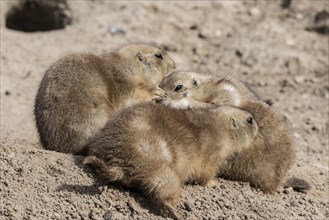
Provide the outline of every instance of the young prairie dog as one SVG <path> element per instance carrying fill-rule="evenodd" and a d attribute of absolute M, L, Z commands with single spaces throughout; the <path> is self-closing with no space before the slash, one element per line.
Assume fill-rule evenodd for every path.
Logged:
<path fill-rule="evenodd" d="M 158 94 L 157 101 L 175 108 L 180 108 L 184 109 L 191 108 L 199 108 L 208 107 L 213 104 L 218 105 L 227 105 L 240 106 L 244 103 L 250 100 L 258 100 L 255 94 L 245 85 L 241 81 L 228 77 L 220 78 L 210 75 L 191 72 L 176 71 L 163 78 L 159 86 L 165 93 Z"/>
<path fill-rule="evenodd" d="M 268 100 L 262 101 L 241 82 L 232 78 L 225 77 L 221 79 L 208 75 L 189 72 L 175 72 L 165 77 L 159 85 L 167 93 L 163 96 L 159 96 L 158 100 L 159 102 L 172 107 L 185 109 L 206 108 L 214 104 L 219 105 L 234 105 L 251 113 L 254 117 L 259 128 L 259 132 L 251 147 L 237 154 L 228 161 L 223 164 L 218 174 L 229 179 L 238 180 L 249 182 L 254 186 L 265 192 L 274 192 L 283 182 L 294 156 L 293 144 L 293 140 L 290 134 L 290 129 L 287 124 L 282 115 L 276 112 L 270 107 L 272 103 Z M 292 187 L 298 191 L 302 191 L 310 189 L 309 183 L 304 180 L 297 178 L 290 178 L 284 183 L 285 187 Z"/>
<path fill-rule="evenodd" d="M 119 49 L 111 53 L 98 56 L 90 53 L 78 53 L 69 55 L 56 62 L 46 71 L 39 88 L 36 98 L 34 111 L 36 123 L 42 145 L 45 149 L 68 153 L 78 154 L 83 153 L 83 147 L 91 137 L 105 125 L 107 121 L 114 113 L 123 108 L 140 102 L 152 100 L 154 94 L 158 89 L 158 85 L 165 74 L 171 71 L 175 68 L 175 63 L 164 50 L 147 44 L 130 44 Z"/>
<path fill-rule="evenodd" d="M 166 208 L 172 216 L 178 216 L 175 210 L 180 194 L 182 184 L 188 182 L 194 182 L 204 185 L 211 184 L 221 164 L 232 154 L 249 148 L 258 132 L 258 128 L 251 114 L 243 110 L 228 106 L 206 109 L 198 109 L 189 111 L 179 110 L 163 105 L 158 105 L 150 103 L 145 103 L 123 110 L 109 121 L 105 126 L 90 142 L 87 146 L 89 156 L 85 159 L 85 163 L 93 168 L 100 179 L 105 183 L 117 182 L 131 188 L 136 188 L 148 196 L 155 199 L 158 203 Z"/>

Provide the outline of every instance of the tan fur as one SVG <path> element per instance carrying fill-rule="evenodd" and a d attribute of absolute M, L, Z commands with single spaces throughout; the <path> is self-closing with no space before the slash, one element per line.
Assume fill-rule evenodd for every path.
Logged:
<path fill-rule="evenodd" d="M 164 50 L 145 44 L 132 44 L 123 47 L 109 54 L 105 54 L 100 56 L 88 53 L 82 53 L 72 54 L 67 56 L 53 64 L 46 72 L 42 80 L 36 97 L 34 113 L 38 130 L 42 145 L 47 149 L 68 153 L 82 153 L 83 147 L 91 137 L 103 127 L 107 121 L 114 113 L 123 108 L 144 101 L 151 100 L 158 88 L 157 87 L 163 76 L 175 68 L 175 63 L 167 54 Z M 158 54 L 162 54 L 160 58 Z"/>
<path fill-rule="evenodd" d="M 270 107 L 273 103 L 269 100 L 262 101 L 242 83 L 238 79 L 224 77 L 220 79 L 214 76 L 190 72 L 178 72 L 176 71 L 165 77 L 160 84 L 160 87 L 167 93 L 163 96 L 159 95 L 158 101 L 174 108 L 190 109 L 201 108 L 207 108 L 211 105 L 233 105 L 241 108 L 251 113 L 259 126 L 259 133 L 254 142 L 252 147 L 238 154 L 224 165 L 219 172 L 220 175 L 230 179 L 246 181 L 266 192 L 273 192 L 284 181 L 289 167 L 293 160 L 293 140 L 290 134 L 290 129 L 283 117 Z M 309 184 L 305 181 L 295 181 L 288 179 L 286 185 L 294 188 L 300 191 L 310 189 Z M 179 91 L 174 91 L 177 85 L 184 85 Z"/>
<path fill-rule="evenodd" d="M 226 106 L 209 109 L 202 109 L 187 111 L 174 109 L 163 105 L 157 105 L 150 103 L 144 103 L 124 110 L 110 120 L 106 125 L 91 141 L 87 146 L 89 156 L 84 163 L 93 167 L 99 175 L 101 180 L 108 180 L 105 182 L 118 182 L 128 187 L 137 188 L 171 210 L 175 210 L 179 197 L 182 184 L 188 182 L 196 182 L 202 185 L 208 185 L 215 176 L 220 165 L 231 155 L 249 147 L 258 131 L 257 125 L 249 113 L 234 107 Z M 119 180 L 117 172 L 120 168 L 124 172 Z M 108 174 L 108 178 L 103 177 Z"/>

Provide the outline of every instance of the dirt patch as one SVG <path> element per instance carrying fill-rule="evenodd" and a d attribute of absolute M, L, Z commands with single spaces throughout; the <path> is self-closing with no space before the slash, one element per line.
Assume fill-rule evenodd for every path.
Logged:
<path fill-rule="evenodd" d="M 91 173 L 82 167 L 82 157 L 43 150 L 40 145 L 34 123 L 33 106 L 37 88 L 45 70 L 56 60 L 71 52 L 86 51 L 97 53 L 107 52 L 129 42 L 142 42 L 155 43 L 167 49 L 176 62 L 178 69 L 205 72 L 230 72 L 251 85 L 263 98 L 270 98 L 275 102 L 273 107 L 284 114 L 292 126 L 296 144 L 296 162 L 288 174 L 308 180 L 312 185 L 312 189 L 306 194 L 282 188 L 272 194 L 266 194 L 251 187 L 246 183 L 217 179 L 217 185 L 212 188 L 190 185 L 184 187 L 178 210 L 185 218 L 196 219 L 324 219 L 329 217 L 328 203 L 329 193 L 329 148 L 328 136 L 329 130 L 329 92 L 328 35 L 308 30 L 315 25 L 315 18 L 320 12 L 329 11 L 328 1 L 308 1 L 292 1 L 288 8 L 282 8 L 280 1 L 227 1 L 205 2 L 170 2 L 68 1 L 72 10 L 74 23 L 61 31 L 26 33 L 6 29 L 4 22 L 6 13 L 10 7 L 10 1 L 1 1 L 1 105 L 0 192 L 1 200 L 0 219 L 122 219 L 126 218 L 143 219 L 162 218 L 147 200 L 140 193 L 117 186 L 102 186 L 95 183 Z"/>

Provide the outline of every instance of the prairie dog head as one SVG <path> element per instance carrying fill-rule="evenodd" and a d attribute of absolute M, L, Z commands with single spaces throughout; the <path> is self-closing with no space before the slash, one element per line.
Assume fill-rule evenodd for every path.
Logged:
<path fill-rule="evenodd" d="M 132 44 L 124 46 L 117 51 L 118 54 L 131 62 L 134 66 L 130 67 L 131 72 L 135 80 L 137 85 L 144 86 L 152 88 L 158 86 L 164 76 L 168 73 L 175 69 L 176 66 L 175 63 L 165 50 L 159 48 L 151 45 L 145 44 Z"/>
<path fill-rule="evenodd" d="M 161 82 L 159 86 L 162 89 L 167 93 L 164 97 L 159 97 L 159 101 L 163 103 L 171 106 L 175 108 L 185 108 L 188 102 L 189 107 L 194 108 L 193 103 L 201 102 L 219 105 L 227 105 L 240 106 L 242 101 L 242 94 L 241 90 L 245 89 L 244 94 L 248 94 L 248 90 L 239 82 L 236 82 L 226 77 L 220 79 L 220 78 L 209 75 L 191 72 L 181 72 L 175 71 L 164 78 Z M 191 100 L 198 101 L 196 102 L 191 102 Z"/>
<path fill-rule="evenodd" d="M 188 107 L 194 107 L 191 104 L 191 99 L 196 100 L 194 96 L 200 91 L 201 92 L 202 87 L 199 85 L 205 84 L 210 79 L 209 76 L 192 72 L 175 71 L 171 73 L 167 76 L 163 78 L 159 86 L 165 92 L 165 96 L 159 97 L 157 101 L 175 108 L 180 108 L 184 109 Z"/>
<path fill-rule="evenodd" d="M 226 150 L 230 152 L 238 152 L 251 146 L 255 137 L 257 136 L 258 132 L 258 126 L 253 116 L 248 112 L 244 110 L 231 106 L 219 106 L 211 111 L 218 111 L 219 116 L 223 121 L 223 127 L 225 124 L 225 128 L 227 133 L 224 137 L 227 142 L 227 148 L 231 148 Z M 219 129 L 223 129 L 220 126 Z M 225 145 L 224 150 L 225 152 Z"/>

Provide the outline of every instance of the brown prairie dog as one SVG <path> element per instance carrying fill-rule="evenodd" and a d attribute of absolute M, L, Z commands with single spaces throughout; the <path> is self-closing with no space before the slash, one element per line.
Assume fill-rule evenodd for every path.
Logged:
<path fill-rule="evenodd" d="M 231 155 L 249 147 L 258 131 L 258 127 L 250 113 L 234 107 L 226 106 L 215 108 L 186 111 L 176 109 L 163 105 L 158 105 L 150 103 L 145 103 L 123 110 L 111 119 L 105 126 L 91 141 L 87 146 L 89 157 L 86 158 L 85 163 L 94 169 L 98 177 L 105 183 L 116 182 L 132 188 L 137 188 L 149 196 L 155 198 L 158 203 L 169 209 L 171 214 L 176 215 L 175 208 L 179 199 L 182 184 L 191 181 L 204 185 L 209 184 L 216 174 L 220 165 Z"/>
<path fill-rule="evenodd" d="M 251 147 L 237 154 L 229 160 L 222 164 L 219 175 L 232 180 L 237 180 L 250 182 L 254 186 L 265 192 L 272 192 L 278 189 L 278 188 L 286 178 L 287 172 L 293 162 L 294 156 L 294 145 L 289 126 L 287 124 L 282 115 L 275 112 L 272 108 L 262 101 L 248 101 L 240 108 L 251 113 L 254 117 L 259 129 L 259 133 L 254 140 Z M 293 187 L 300 182 L 306 190 L 310 187 L 307 182 L 301 179 L 295 178 L 288 187 Z"/>
<path fill-rule="evenodd" d="M 163 96 L 159 95 L 160 102 L 171 107 L 184 109 L 189 108 L 207 108 L 213 104 L 220 105 L 234 105 L 249 112 L 254 116 L 259 128 L 259 133 L 251 147 L 236 155 L 224 164 L 218 174 L 229 179 L 240 180 L 249 182 L 254 186 L 266 192 L 274 192 L 283 182 L 294 156 L 293 144 L 293 140 L 290 134 L 290 129 L 282 115 L 276 112 L 271 106 L 270 100 L 262 101 L 241 82 L 233 78 L 219 78 L 209 75 L 190 72 L 179 72 L 175 71 L 164 78 L 159 86 L 167 93 Z M 311 186 L 306 181 L 298 178 L 289 178 L 285 184 L 286 187 L 292 187 L 298 191 L 308 190 Z"/>
<path fill-rule="evenodd" d="M 164 78 L 158 86 L 165 91 L 166 95 L 159 94 L 157 100 L 162 102 L 163 104 L 173 106 L 171 107 L 184 109 L 189 108 L 207 107 L 212 104 L 219 105 L 227 105 L 240 106 L 244 103 L 250 100 L 258 100 L 255 94 L 240 81 L 231 77 L 227 77 L 221 78 L 210 75 L 203 74 L 192 72 L 175 71 Z"/>
<path fill-rule="evenodd" d="M 123 108 L 144 101 L 148 101 L 152 99 L 163 76 L 175 68 L 175 63 L 164 50 L 147 44 L 132 44 L 122 47 L 111 53 L 98 56 L 90 53 L 78 53 L 69 55 L 56 62 L 46 71 L 41 83 L 36 97 L 34 110 L 37 127 L 42 145 L 47 149 L 67 153 L 83 153 L 83 147 L 91 137 L 105 125 L 107 121 L 114 113 Z"/>

